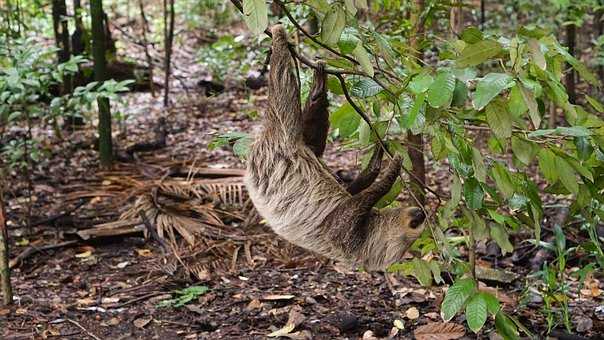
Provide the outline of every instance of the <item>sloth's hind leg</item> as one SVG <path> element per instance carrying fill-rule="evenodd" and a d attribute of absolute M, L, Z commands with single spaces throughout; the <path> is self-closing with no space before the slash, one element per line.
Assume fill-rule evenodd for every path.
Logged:
<path fill-rule="evenodd" d="M 376 144 L 374 152 L 366 168 L 362 170 L 360 174 L 347 186 L 347 190 L 350 194 L 354 195 L 360 192 L 370 186 L 375 181 L 379 174 L 381 167 L 384 150 L 378 145 Z"/>
<path fill-rule="evenodd" d="M 390 190 L 400 173 L 402 162 L 401 157 L 397 155 L 390 163 L 382 180 L 378 182 L 374 182 L 365 189 L 358 193 L 352 196 L 353 204 L 368 211 L 372 209 L 375 204 Z"/>
<path fill-rule="evenodd" d="M 286 32 L 282 25 L 274 25 L 271 30 L 273 35 L 272 48 L 272 52 L 270 60 L 270 69 L 268 82 L 269 100 L 269 109 L 266 115 L 268 121 L 279 126 L 281 130 L 291 137 L 297 138 L 302 136 L 302 124 L 301 109 L 299 85 L 297 76 L 295 72 L 294 61 L 290 51 Z"/>
<path fill-rule="evenodd" d="M 304 142 L 313 152 L 319 158 L 322 156 L 326 146 L 326 141 L 329 128 L 329 117 L 328 109 L 329 103 L 327 97 L 327 90 L 326 85 L 327 75 L 325 71 L 325 66 L 323 62 L 318 62 L 318 68 L 314 70 L 314 76 L 312 88 L 310 91 L 302 113 Z"/>

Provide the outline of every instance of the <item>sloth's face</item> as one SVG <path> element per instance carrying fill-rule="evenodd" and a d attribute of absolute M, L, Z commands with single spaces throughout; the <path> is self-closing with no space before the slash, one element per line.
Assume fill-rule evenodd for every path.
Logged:
<path fill-rule="evenodd" d="M 397 217 L 391 215 L 382 225 L 387 228 L 387 231 L 383 232 L 382 243 L 376 243 L 380 249 L 372 249 L 368 251 L 369 257 L 365 262 L 364 265 L 367 270 L 386 270 L 392 263 L 400 262 L 404 259 L 405 253 L 410 246 L 420 235 L 424 230 L 426 215 L 422 209 L 415 207 L 410 207 L 399 209 L 394 209 L 389 212 Z M 399 223 L 392 223 L 393 216 Z M 382 254 L 379 256 L 371 256 L 374 254 Z"/>
<path fill-rule="evenodd" d="M 419 236 L 423 230 L 423 227 L 426 216 L 423 209 L 416 207 L 412 207 L 405 209 L 403 219 L 403 229 L 409 231 L 410 234 L 418 234 L 415 236 Z"/>

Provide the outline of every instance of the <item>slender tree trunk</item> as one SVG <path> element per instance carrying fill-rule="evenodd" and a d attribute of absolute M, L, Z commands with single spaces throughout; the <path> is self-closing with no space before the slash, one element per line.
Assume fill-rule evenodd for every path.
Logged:
<path fill-rule="evenodd" d="M 69 60 L 71 55 L 70 50 L 70 42 L 67 17 L 67 10 L 65 0 L 52 0 L 52 6 L 53 28 L 55 37 L 56 45 L 59 50 L 57 51 L 58 63 L 64 63 Z M 65 76 L 63 79 L 61 94 L 71 93 L 73 85 L 71 76 Z"/>
<path fill-rule="evenodd" d="M 575 74 L 574 70 L 571 65 L 567 64 L 568 70 L 565 77 L 566 77 L 565 81 L 570 104 L 575 104 L 576 102 Z M 566 40 L 568 51 L 571 55 L 575 56 L 576 34 L 576 27 L 573 23 L 566 26 Z"/>
<path fill-rule="evenodd" d="M 600 9 L 597 13 L 594 19 L 595 23 L 597 27 L 597 34 L 596 39 L 604 35 L 604 9 Z M 598 68 L 598 74 L 601 82 L 604 84 L 604 65 L 600 65 Z M 603 6 L 602 1 L 600 1 L 600 5 Z"/>
<path fill-rule="evenodd" d="M 72 37 L 72 51 L 73 55 L 82 55 L 85 53 L 84 34 L 84 26 L 82 20 L 82 9 L 81 0 L 73 0 L 74 14 L 75 29 L 74 33 Z"/>
<path fill-rule="evenodd" d="M 460 35 L 463 29 L 464 25 L 463 8 L 462 9 L 463 2 L 460 0 L 454 0 L 452 4 L 453 6 L 450 12 L 450 25 L 452 32 L 452 36 L 456 36 Z"/>
<path fill-rule="evenodd" d="M 4 200 L 3 196 L 4 188 L 4 175 L 1 169 L 0 172 L 0 284 L 3 298 L 2 301 L 3 305 L 9 305 L 13 303 L 13 298 L 10 275 L 9 260 L 8 233 L 7 231 L 6 216 L 4 208 Z"/>
<path fill-rule="evenodd" d="M 165 53 L 165 67 L 164 90 L 164 106 L 168 108 L 169 104 L 170 76 L 171 74 L 171 61 L 173 40 L 174 30 L 174 19 L 175 15 L 174 4 L 174 0 L 170 0 L 170 4 L 169 13 L 168 12 L 168 7 L 167 0 L 163 0 L 164 12 L 164 31 Z M 168 21 L 168 15 L 169 17 L 169 24 Z"/>
<path fill-rule="evenodd" d="M 154 82 L 153 72 L 154 68 L 153 61 L 149 51 L 149 44 L 147 36 L 147 31 L 149 30 L 149 26 L 147 18 L 145 13 L 143 0 L 139 0 L 139 5 L 140 13 L 142 21 L 142 33 L 143 37 L 144 49 L 145 54 L 149 69 L 149 84 L 152 95 L 154 97 L 156 96 Z"/>
<path fill-rule="evenodd" d="M 424 144 L 422 134 L 413 135 L 410 130 L 407 134 L 408 152 L 410 157 L 413 169 L 412 170 L 413 177 L 411 181 L 412 185 L 412 192 L 419 202 L 418 203 L 423 205 L 425 202 L 425 189 L 424 189 L 426 181 L 424 154 Z M 424 6 L 424 0 L 416 0 L 415 7 L 412 12 L 411 15 L 412 30 L 409 43 L 413 52 L 416 53 L 415 57 L 419 59 L 423 59 L 423 52 L 419 50 L 420 41 L 424 33 L 424 24 L 421 22 L 419 17 L 423 10 Z"/>
<path fill-rule="evenodd" d="M 102 0 L 90 0 L 91 27 L 92 35 L 92 53 L 94 61 L 94 71 L 95 81 L 101 82 L 106 80 L 107 72 L 106 62 L 105 31 L 103 24 L 104 19 L 103 15 Z M 98 127 L 99 139 L 99 150 L 101 167 L 110 167 L 112 163 L 112 148 L 111 119 L 110 106 L 108 98 L 99 98 L 97 101 L 99 113 L 99 123 Z"/>
<path fill-rule="evenodd" d="M 485 12 L 485 0 L 480 0 L 480 29 L 483 30 L 484 30 L 485 26 L 485 19 L 486 21 Z"/>

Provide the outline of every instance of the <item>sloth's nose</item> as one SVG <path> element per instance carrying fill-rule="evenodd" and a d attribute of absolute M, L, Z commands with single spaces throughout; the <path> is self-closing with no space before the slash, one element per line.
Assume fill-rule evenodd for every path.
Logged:
<path fill-rule="evenodd" d="M 420 226 L 425 220 L 426 216 L 422 208 L 412 208 L 414 209 L 410 211 L 409 215 L 410 219 L 410 223 L 409 224 L 410 228 L 414 229 Z"/>

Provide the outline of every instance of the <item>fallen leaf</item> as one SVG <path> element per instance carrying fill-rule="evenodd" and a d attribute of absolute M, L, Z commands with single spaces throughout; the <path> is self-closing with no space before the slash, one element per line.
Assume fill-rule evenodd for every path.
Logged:
<path fill-rule="evenodd" d="M 111 304 L 116 303 L 120 301 L 120 298 L 118 297 L 105 297 L 107 298 L 102 298 L 101 303 L 101 304 L 105 305 L 106 304 Z"/>
<path fill-rule="evenodd" d="M 290 333 L 299 325 L 305 320 L 305 316 L 301 312 L 302 308 L 298 305 L 295 305 L 291 307 L 286 325 L 282 328 L 278 330 L 267 335 L 269 337 L 275 337 L 286 336 Z"/>
<path fill-rule="evenodd" d="M 396 319 L 393 323 L 395 327 L 401 330 L 405 329 L 404 328 L 404 322 L 402 320 L 398 319 Z"/>
<path fill-rule="evenodd" d="M 9 315 L 11 311 L 9 310 L 11 309 L 0 309 L 0 316 L 4 316 Z"/>
<path fill-rule="evenodd" d="M 125 262 L 121 262 L 116 265 L 117 268 L 122 269 L 129 265 L 129 261 L 123 261 Z"/>
<path fill-rule="evenodd" d="M 60 336 L 60 334 L 61 334 L 59 330 L 53 327 L 50 327 L 48 328 L 42 332 L 42 338 L 47 339 L 47 338 Z"/>
<path fill-rule="evenodd" d="M 76 302 L 79 305 L 87 306 L 92 305 L 96 303 L 96 301 L 95 299 L 87 298 L 83 298 L 81 299 L 77 299 Z"/>
<path fill-rule="evenodd" d="M 303 330 L 301 331 L 300 331 L 284 335 L 286 337 L 293 340 L 309 340 L 313 338 L 311 332 L 307 330 Z"/>
<path fill-rule="evenodd" d="M 153 255 L 151 251 L 152 250 L 146 249 L 136 249 L 138 255 L 144 257 L 149 257 Z"/>
<path fill-rule="evenodd" d="M 465 330 L 464 326 L 458 324 L 452 323 L 430 323 L 423 326 L 418 327 L 414 332 L 416 340 L 449 340 L 461 338 L 465 335 Z"/>
<path fill-rule="evenodd" d="M 590 331 L 593 327 L 593 322 L 591 318 L 581 315 L 574 318 L 573 319 L 573 323 L 575 326 L 576 331 L 579 333 L 584 333 Z"/>
<path fill-rule="evenodd" d="M 79 253 L 74 256 L 77 258 L 86 258 L 91 256 L 92 255 L 92 251 L 88 250 L 82 253 Z"/>
<path fill-rule="evenodd" d="M 440 319 L 440 314 L 435 312 L 428 312 L 430 313 L 425 313 L 424 316 L 430 319 L 435 320 Z"/>
<path fill-rule="evenodd" d="M 120 323 L 120 319 L 116 317 L 110 319 L 105 322 L 102 322 L 101 325 L 107 327 L 111 326 L 115 326 L 119 324 Z"/>
<path fill-rule="evenodd" d="M 247 305 L 246 309 L 248 310 L 261 309 L 263 305 L 263 303 L 259 301 L 261 300 L 256 299 L 254 299 Z"/>
<path fill-rule="evenodd" d="M 292 295 L 276 295 L 272 294 L 263 297 L 262 300 L 274 301 L 277 300 L 289 300 L 294 298 L 296 296 Z"/>
<path fill-rule="evenodd" d="M 378 340 L 378 339 L 371 330 L 367 330 L 367 331 L 363 333 L 362 339 L 365 340 Z"/>
<path fill-rule="evenodd" d="M 416 307 L 412 307 L 408 309 L 407 310 L 405 314 L 408 319 L 413 320 L 418 319 L 420 314 L 418 309 Z"/>
<path fill-rule="evenodd" d="M 148 323 L 149 324 L 152 319 L 151 317 L 142 317 L 133 321 L 134 326 L 141 329 L 145 327 Z"/>

